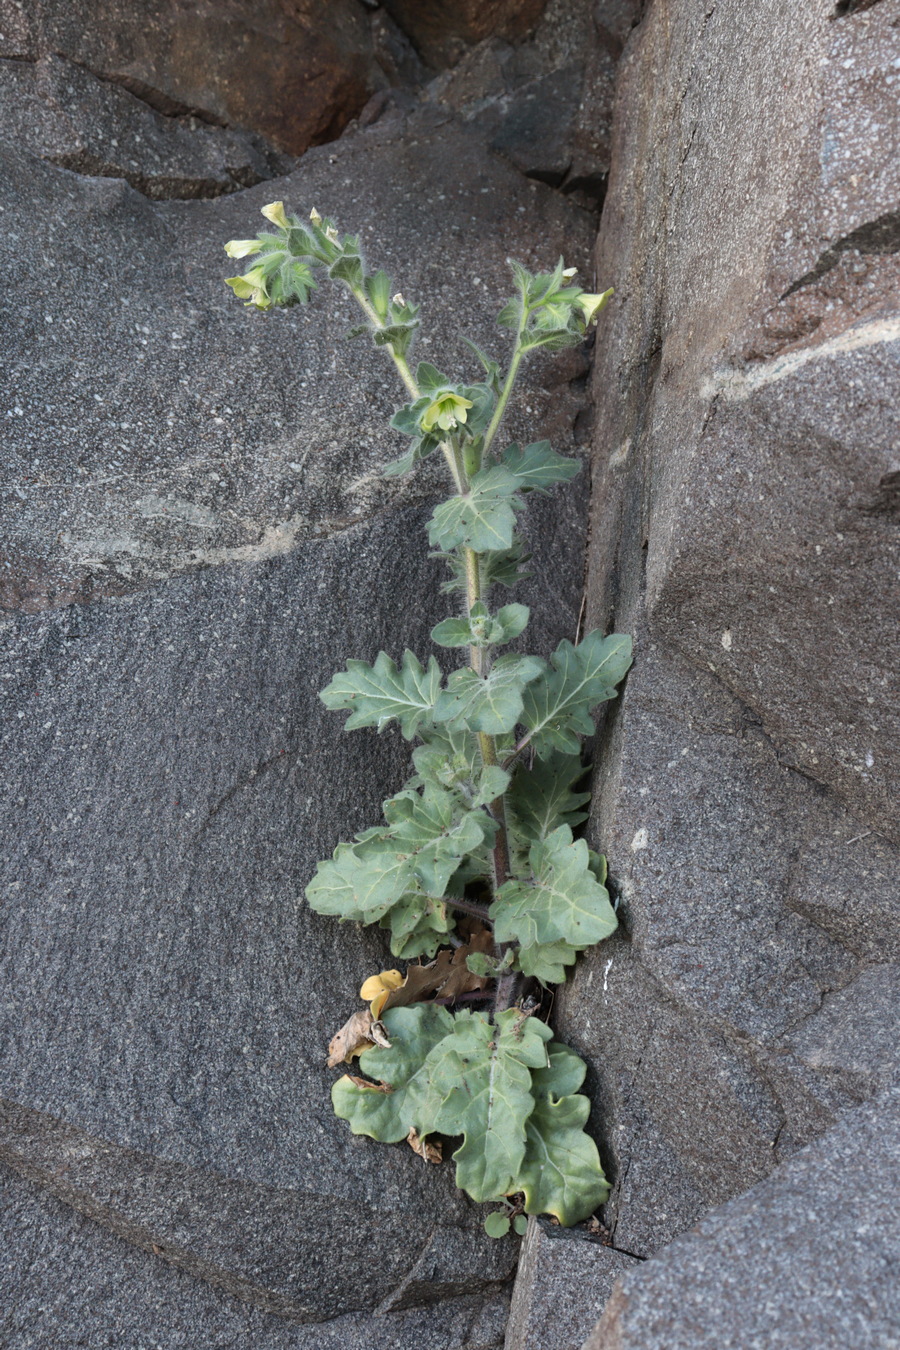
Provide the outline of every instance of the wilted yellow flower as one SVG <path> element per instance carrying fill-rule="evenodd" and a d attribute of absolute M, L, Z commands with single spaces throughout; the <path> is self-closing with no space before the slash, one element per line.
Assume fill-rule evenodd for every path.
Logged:
<path fill-rule="evenodd" d="M 585 323 L 590 324 L 599 314 L 606 305 L 613 293 L 613 289 L 611 288 L 601 294 L 594 294 L 582 293 L 574 303 L 580 307 L 583 313 Z"/>
<path fill-rule="evenodd" d="M 266 289 L 266 280 L 264 272 L 261 266 L 257 266 L 244 275 L 226 279 L 225 283 L 232 288 L 236 296 L 261 310 L 266 310 L 271 307 L 271 302 Z"/>
<path fill-rule="evenodd" d="M 284 208 L 283 202 L 279 201 L 268 204 L 261 209 L 261 214 L 281 229 L 289 229 L 289 223 Z"/>
<path fill-rule="evenodd" d="M 445 431 L 451 431 L 459 424 L 465 424 L 467 420 L 467 410 L 473 406 L 471 401 L 455 393 L 449 391 L 440 395 L 430 404 L 421 417 L 421 426 L 424 431 L 431 432 L 436 426 Z"/>
<path fill-rule="evenodd" d="M 259 252 L 262 246 L 258 239 L 251 239 L 247 240 L 231 240 L 226 243 L 224 247 L 227 255 L 232 258 L 239 259 Z"/>
<path fill-rule="evenodd" d="M 384 1003 L 391 992 L 401 987 L 405 981 L 405 977 L 398 971 L 393 969 L 371 976 L 365 981 L 360 990 L 360 998 L 370 1002 L 370 1011 L 373 1018 L 378 1019 Z"/>

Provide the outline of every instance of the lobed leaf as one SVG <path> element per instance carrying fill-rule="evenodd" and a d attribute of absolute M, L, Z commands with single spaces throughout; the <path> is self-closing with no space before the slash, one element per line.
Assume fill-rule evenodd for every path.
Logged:
<path fill-rule="evenodd" d="M 524 505 L 516 491 L 516 478 L 501 464 L 478 470 L 472 477 L 467 493 L 455 495 L 436 507 L 428 526 L 428 534 L 431 545 L 445 551 L 460 547 L 472 549 L 478 552 L 505 550 L 512 548 L 516 514 Z"/>
<path fill-rule="evenodd" d="M 543 840 L 562 824 L 574 826 L 586 819 L 586 812 L 580 809 L 590 800 L 590 791 L 573 791 L 574 785 L 585 777 L 586 772 L 579 755 L 554 751 L 541 759 L 536 759 L 530 770 L 521 765 L 516 769 L 507 797 L 507 818 L 510 835 L 511 850 L 517 860 L 526 854 L 532 843 Z"/>
<path fill-rule="evenodd" d="M 348 660 L 346 671 L 337 673 L 319 696 L 329 709 L 347 709 L 352 711 L 345 725 L 345 730 L 374 725 L 380 731 L 393 720 L 397 720 L 405 737 L 411 740 L 422 723 L 431 719 L 440 688 L 441 672 L 434 657 L 430 658 L 427 668 L 423 668 L 412 652 L 406 650 L 399 669 L 386 653 L 380 651 L 373 666 L 361 660 Z"/>
<path fill-rule="evenodd" d="M 615 696 L 616 686 L 624 677 L 631 663 L 631 638 L 614 633 L 605 638 L 599 630 L 593 630 L 576 646 L 564 639 L 550 658 L 551 668 L 547 668 L 540 679 L 533 682 L 525 694 L 522 720 L 537 754 L 544 758 L 553 748 L 576 754 L 580 748 L 579 735 L 590 735 L 595 728 L 589 713 L 598 704 Z"/>
<path fill-rule="evenodd" d="M 586 1067 L 575 1053 L 554 1041 L 549 1047 L 549 1066 L 534 1072 L 532 1082 L 536 1106 L 526 1122 L 526 1149 L 518 1176 L 519 1187 L 525 1195 L 526 1209 L 529 1213 L 551 1213 L 565 1226 L 570 1226 L 590 1216 L 606 1199 L 609 1191 L 595 1142 L 583 1131 L 590 1109 L 589 1099 L 580 1095 L 571 1095 L 582 1083 Z"/>
<path fill-rule="evenodd" d="M 424 1004 L 411 1007 L 394 1008 L 386 1012 L 382 1020 L 391 1043 L 390 1048 L 376 1048 L 363 1052 L 359 1060 L 360 1069 L 376 1081 L 370 1085 L 345 1075 L 332 1086 L 332 1098 L 335 1114 L 349 1122 L 353 1133 L 366 1135 L 382 1142 L 398 1142 L 406 1138 L 413 1123 L 409 1113 L 409 1085 L 423 1071 L 430 1051 L 453 1031 L 454 1018 L 446 1009 Z"/>
<path fill-rule="evenodd" d="M 528 684 L 542 675 L 546 667 L 542 659 L 537 657 L 508 655 L 497 659 L 486 678 L 467 668 L 457 670 L 448 677 L 446 689 L 438 698 L 433 715 L 435 722 L 448 724 L 452 730 L 466 730 L 497 734 L 512 731 L 522 717 L 524 696 Z"/>
<path fill-rule="evenodd" d="M 431 1049 L 422 1075 L 415 1084 L 415 1109 L 418 1132 L 463 1135 L 463 1144 L 454 1152 L 457 1185 L 478 1202 L 497 1199 L 518 1188 L 518 1175 L 525 1153 L 525 1124 L 535 1105 L 530 1071 L 547 1065 L 546 1043 L 553 1035 L 546 1025 L 512 1008 L 498 1014 L 495 1024 L 479 1013 L 463 1012 L 455 1015 L 453 1032 Z"/>
<path fill-rule="evenodd" d="M 570 481 L 581 471 L 581 461 L 564 457 L 553 451 L 549 441 L 542 441 L 520 448 L 518 444 L 511 444 L 502 454 L 501 463 L 514 476 L 521 491 L 545 491 L 557 483 Z"/>
<path fill-rule="evenodd" d="M 501 886 L 490 911 L 496 939 L 500 943 L 514 941 L 521 945 L 520 960 L 531 961 L 539 958 L 523 956 L 526 949 L 561 943 L 581 951 L 607 937 L 617 926 L 617 920 L 606 890 L 597 880 L 591 867 L 587 844 L 583 840 L 573 841 L 571 829 L 562 824 L 543 841 L 533 844 L 528 855 L 533 875 L 531 880 L 514 879 Z M 553 957 L 562 960 L 558 947 Z"/>
<path fill-rule="evenodd" d="M 426 785 L 422 793 L 406 790 L 386 802 L 383 807 L 389 826 L 383 836 L 409 864 L 416 879 L 426 893 L 434 897 L 443 897 L 450 879 L 466 856 L 479 848 L 496 830 L 496 823 L 482 810 L 464 810 L 457 795 L 434 785 Z"/>

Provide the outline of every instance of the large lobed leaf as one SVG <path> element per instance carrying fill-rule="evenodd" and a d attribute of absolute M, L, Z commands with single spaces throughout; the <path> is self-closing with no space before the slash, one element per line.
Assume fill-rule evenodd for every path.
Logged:
<path fill-rule="evenodd" d="M 539 657 L 505 655 L 497 660 L 486 677 L 481 677 L 469 668 L 458 669 L 449 676 L 446 690 L 438 698 L 434 713 L 434 722 L 446 724 L 452 730 L 470 730 L 496 735 L 511 731 L 521 719 L 526 686 L 543 674 L 547 664 Z"/>
<path fill-rule="evenodd" d="M 515 870 L 526 861 L 531 844 L 545 839 L 562 824 L 574 827 L 587 817 L 582 808 L 590 799 L 590 791 L 575 791 L 574 786 L 585 777 L 586 772 L 579 755 L 555 751 L 543 758 L 536 759 L 531 770 L 519 765 L 512 779 L 506 802 L 511 851 Z"/>
<path fill-rule="evenodd" d="M 551 1213 L 566 1227 L 589 1217 L 607 1198 L 609 1187 L 604 1175 L 596 1145 L 583 1129 L 590 1110 L 589 1099 L 574 1094 L 583 1081 L 586 1066 L 574 1052 L 556 1041 L 549 1045 L 549 1066 L 534 1072 L 532 1078 L 535 1107 L 526 1124 L 526 1150 L 518 1176 L 519 1187 L 524 1193 L 527 1213 Z"/>
<path fill-rule="evenodd" d="M 522 968 L 540 959 L 540 954 L 529 950 L 550 945 L 554 947 L 552 955 L 555 964 L 569 964 L 565 952 L 566 947 L 575 952 L 599 942 L 617 928 L 617 920 L 606 890 L 598 881 L 591 866 L 591 858 L 585 840 L 573 841 L 571 827 L 562 824 L 544 840 L 533 844 L 528 854 L 532 878 L 507 881 L 499 890 L 490 911 L 497 942 L 519 942 Z"/>
<path fill-rule="evenodd" d="M 524 505 L 517 493 L 517 479 L 501 464 L 478 470 L 471 478 L 468 491 L 453 496 L 436 507 L 428 526 L 429 541 L 433 547 L 448 551 L 460 546 L 477 552 L 509 550 L 512 546 L 516 514 Z"/>
<path fill-rule="evenodd" d="M 541 678 L 533 682 L 525 693 L 522 722 L 529 732 L 536 753 L 542 757 L 554 749 L 576 754 L 580 747 L 579 735 L 590 735 L 595 729 L 589 712 L 600 703 L 614 697 L 617 685 L 624 677 L 631 663 L 631 637 L 617 634 L 604 637 L 599 630 L 593 630 L 576 646 L 564 639 L 550 658 L 550 665 Z"/>
<path fill-rule="evenodd" d="M 411 740 L 422 723 L 430 720 L 440 690 L 441 672 L 434 657 L 430 658 L 427 668 L 423 668 L 413 653 L 406 650 L 399 668 L 386 653 L 380 651 L 373 666 L 361 660 L 348 660 L 346 671 L 337 673 L 319 696 L 329 709 L 347 709 L 352 712 L 345 725 L 346 730 L 375 725 L 380 732 L 391 720 L 397 720 L 405 737 Z"/>
<path fill-rule="evenodd" d="M 579 460 L 564 457 L 554 452 L 548 440 L 521 446 L 513 442 L 503 453 L 501 463 L 514 477 L 520 491 L 545 491 L 556 484 L 569 481 L 580 472 L 581 464 Z"/>

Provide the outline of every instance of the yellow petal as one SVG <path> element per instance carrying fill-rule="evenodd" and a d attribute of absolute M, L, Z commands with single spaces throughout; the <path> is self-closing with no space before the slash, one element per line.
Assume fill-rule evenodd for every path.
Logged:
<path fill-rule="evenodd" d="M 313 208 L 310 213 L 309 220 L 315 225 L 320 224 L 322 219 L 316 208 Z"/>
<path fill-rule="evenodd" d="M 226 243 L 224 247 L 226 254 L 230 257 L 237 259 L 254 254 L 260 251 L 262 246 L 258 239 L 252 239 L 250 240 L 231 240 Z"/>
<path fill-rule="evenodd" d="M 284 206 L 282 200 L 268 204 L 261 209 L 261 214 L 278 227 L 285 229 L 289 228 L 289 223 L 285 213 Z"/>
<path fill-rule="evenodd" d="M 398 970 L 387 970 L 367 978 L 360 990 L 360 997 L 366 1001 L 374 999 L 379 994 L 399 988 L 404 982 L 404 977 Z"/>

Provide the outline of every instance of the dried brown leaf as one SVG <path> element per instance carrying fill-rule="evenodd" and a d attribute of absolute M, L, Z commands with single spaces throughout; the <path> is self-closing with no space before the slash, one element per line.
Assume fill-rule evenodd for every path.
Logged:
<path fill-rule="evenodd" d="M 328 1067 L 334 1068 L 343 1063 L 349 1063 L 357 1055 L 375 1043 L 372 1033 L 373 1021 L 371 1011 L 367 1008 L 353 1014 L 332 1039 L 329 1044 Z"/>
<path fill-rule="evenodd" d="M 407 1142 L 413 1150 L 417 1154 L 429 1163 L 438 1164 L 442 1162 L 442 1146 L 440 1142 L 434 1143 L 429 1140 L 422 1139 L 414 1128 L 410 1128 L 407 1138 Z"/>

